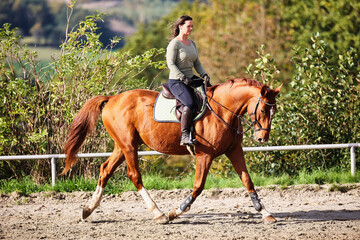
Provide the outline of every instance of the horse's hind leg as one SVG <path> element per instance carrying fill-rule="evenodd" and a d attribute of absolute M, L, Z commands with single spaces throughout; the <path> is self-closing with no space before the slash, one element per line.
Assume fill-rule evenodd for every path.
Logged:
<path fill-rule="evenodd" d="M 167 217 L 163 214 L 156 204 L 152 199 L 143 185 L 142 180 L 141 174 L 139 170 L 139 166 L 137 150 L 135 149 L 134 149 L 130 151 L 125 151 L 126 160 L 127 164 L 127 170 L 129 179 L 132 181 L 134 185 L 137 189 L 144 200 L 146 205 L 151 212 L 152 212 L 154 216 L 154 220 L 159 223 L 167 223 L 168 221 Z"/>
<path fill-rule="evenodd" d="M 106 162 L 104 162 L 101 166 L 99 179 L 97 187 L 92 197 L 90 204 L 86 206 L 83 210 L 83 213 L 82 218 L 85 219 L 95 210 L 95 208 L 99 206 L 106 185 L 109 179 L 113 174 L 116 169 L 125 159 L 124 155 L 120 148 L 115 143 L 115 147 L 113 152 Z"/>
<path fill-rule="evenodd" d="M 244 158 L 244 154 L 242 149 L 240 145 L 239 147 L 235 147 L 225 155 L 229 158 L 233 165 L 235 170 L 241 179 L 245 187 L 248 191 L 251 199 L 253 203 L 256 210 L 261 213 L 263 217 L 262 220 L 267 223 L 276 222 L 276 219 L 266 210 L 264 205 L 259 198 L 254 187 L 253 183 L 247 170 L 247 169 Z"/>

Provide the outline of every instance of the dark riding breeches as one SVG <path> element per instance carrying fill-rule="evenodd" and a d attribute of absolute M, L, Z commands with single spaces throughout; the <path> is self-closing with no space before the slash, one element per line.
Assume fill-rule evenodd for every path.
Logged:
<path fill-rule="evenodd" d="M 168 85 L 171 92 L 180 102 L 189 108 L 195 113 L 197 108 L 196 102 L 194 96 L 194 90 L 193 88 L 189 86 L 184 84 L 182 81 L 173 79 L 169 79 L 169 83 Z M 195 76 L 192 77 L 193 81 L 192 87 L 198 87 L 202 85 L 203 83 L 202 79 L 194 75 Z"/>

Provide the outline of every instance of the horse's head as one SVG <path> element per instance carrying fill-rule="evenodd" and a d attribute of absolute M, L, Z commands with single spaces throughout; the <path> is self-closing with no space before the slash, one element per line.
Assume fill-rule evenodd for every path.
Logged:
<path fill-rule="evenodd" d="M 259 95 L 251 99 L 248 105 L 247 111 L 251 118 L 254 129 L 254 139 L 262 143 L 268 141 L 270 132 L 272 119 L 276 111 L 276 100 L 275 98 L 279 93 L 281 89 L 282 85 L 275 89 L 271 89 L 267 86 L 263 86 L 260 91 Z"/>

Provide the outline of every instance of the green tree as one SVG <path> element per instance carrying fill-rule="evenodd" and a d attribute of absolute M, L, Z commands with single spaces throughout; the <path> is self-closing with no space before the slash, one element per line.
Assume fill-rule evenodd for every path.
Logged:
<path fill-rule="evenodd" d="M 10 24 L 5 24 L 0 30 L 0 98 L 2 103 L 0 107 L 0 155 L 18 154 L 39 153 L 45 153 L 47 149 L 48 133 L 47 125 L 42 121 L 47 118 L 45 109 L 48 102 L 48 95 L 43 83 L 45 75 L 40 77 L 36 53 L 22 47 L 19 42 L 20 37 L 15 35 L 14 29 L 10 29 Z M 19 162 L 14 161 L 5 163 L 4 169 L 11 169 L 16 176 L 21 176 L 23 172 L 28 172 L 35 171 L 39 165 L 32 168 L 28 165 L 23 165 Z M 9 172 L 0 174 L 9 174 Z"/>
<path fill-rule="evenodd" d="M 113 95 L 129 89 L 146 87 L 146 82 L 138 74 L 146 68 L 164 68 L 163 64 L 154 60 L 161 50 L 151 49 L 139 55 L 133 56 L 128 53 L 113 52 L 112 48 L 119 42 L 119 38 L 113 38 L 109 47 L 105 49 L 99 38 L 97 22 L 103 20 L 102 15 L 97 14 L 88 17 L 79 23 L 79 27 L 67 33 L 59 55 L 54 57 L 53 62 L 46 66 L 46 71 L 39 69 L 36 52 L 30 52 L 27 48 L 20 45 L 20 37 L 15 35 L 15 30 L 10 28 L 10 24 L 6 24 L 0 30 L 0 77 L 1 83 L 0 100 L 5 104 L 0 106 L 0 155 L 7 155 L 57 153 L 61 152 L 72 120 L 85 101 L 96 95 Z M 49 163 L 42 161 L 19 162 L 13 161 L 3 163 L 1 177 L 12 175 L 19 177 L 30 174 L 38 181 L 43 181 L 45 176 L 48 178 L 50 169 Z M 99 124 L 100 130 L 84 145 L 84 151 L 94 152 L 111 150 L 112 143 L 103 126 Z M 93 169 L 99 167 L 95 160 L 85 160 L 85 163 L 76 168 L 73 173 L 90 176 L 94 173 Z"/>
<path fill-rule="evenodd" d="M 278 102 L 277 113 L 273 122 L 269 145 L 295 145 L 318 144 L 350 143 L 360 141 L 360 125 L 357 119 L 360 114 L 360 57 L 353 48 L 334 56 L 328 45 L 320 38 L 318 33 L 311 38 L 312 44 L 307 48 L 297 47 L 294 51 L 293 61 L 295 72 L 291 82 L 292 91 L 282 95 Z M 336 168 L 344 170 L 349 170 L 349 155 L 347 150 L 314 150 L 310 151 L 284 151 L 256 154 L 249 154 L 251 171 L 270 173 L 286 173 L 293 174 L 303 169 L 310 171 L 325 168 Z M 273 69 L 273 66 L 266 66 L 264 70 Z M 260 62 L 265 58 L 259 58 Z"/>
<path fill-rule="evenodd" d="M 182 1 L 170 14 L 157 21 L 147 24 L 140 24 L 137 33 L 126 39 L 126 43 L 124 47 L 121 51 L 129 51 L 135 54 L 139 54 L 146 50 L 154 48 L 161 49 L 166 49 L 168 43 L 170 39 L 171 28 L 171 24 L 180 16 L 188 13 L 192 9 L 192 5 L 187 1 Z M 167 70 L 159 75 L 159 72 L 152 69 L 148 69 L 141 74 L 146 79 L 154 79 L 154 82 L 149 82 L 150 85 L 155 86 L 162 82 L 167 81 L 168 75 Z M 165 61 L 165 54 L 161 54 L 157 59 L 159 61 Z"/>
<path fill-rule="evenodd" d="M 295 44 L 302 47 L 306 47 L 312 43 L 309 39 L 313 33 L 318 32 L 321 34 L 322 38 L 328 44 L 327 51 L 332 53 L 336 57 L 339 52 L 346 51 L 350 46 L 359 53 L 360 45 L 360 21 L 359 17 L 360 11 L 360 2 L 356 0 L 325 0 L 319 1 L 307 0 L 303 1 L 285 0 L 282 4 L 282 24 L 288 34 L 291 38 L 290 45 Z"/>
<path fill-rule="evenodd" d="M 289 51 L 282 51 L 285 44 L 286 38 L 281 31 L 280 22 L 279 7 L 276 0 L 266 2 L 257 0 L 249 1 L 229 0 L 231 1 L 213 0 L 208 2 L 198 1 L 191 3 L 187 1 L 183 1 L 168 15 L 160 20 L 150 24 L 142 26 L 139 31 L 126 41 L 125 49 L 133 49 L 140 52 L 151 47 L 162 48 L 166 48 L 169 41 L 171 30 L 171 24 L 177 20 L 180 16 L 186 14 L 193 17 L 195 28 L 191 37 L 196 42 L 199 52 L 200 58 L 205 69 L 209 73 L 212 78 L 212 82 L 223 82 L 232 77 L 244 76 L 248 63 L 257 57 L 255 50 L 263 43 L 279 61 L 284 70 L 282 74 L 287 73 L 289 68 Z M 162 81 L 166 81 L 167 76 L 166 73 L 161 77 Z M 280 77 L 284 80 L 286 76 L 282 75 Z"/>

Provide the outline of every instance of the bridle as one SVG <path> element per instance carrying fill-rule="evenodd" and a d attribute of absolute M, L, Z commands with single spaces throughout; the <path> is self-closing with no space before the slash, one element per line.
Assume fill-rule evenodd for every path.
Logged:
<path fill-rule="evenodd" d="M 205 80 L 205 84 L 203 86 L 205 91 L 205 95 L 204 97 L 201 93 L 200 95 L 203 99 L 204 100 L 207 107 L 210 111 L 213 114 L 230 129 L 234 132 L 234 140 L 229 147 L 224 153 L 230 151 L 235 145 L 236 140 L 239 135 L 242 135 L 247 132 L 253 127 L 255 132 L 262 130 L 270 132 L 270 128 L 263 128 L 259 121 L 257 119 L 257 109 L 259 105 L 260 101 L 269 106 L 275 107 L 276 103 L 268 103 L 261 99 L 261 93 L 260 95 L 255 106 L 253 113 L 249 114 L 250 116 L 254 115 L 254 121 L 251 122 L 247 120 L 242 116 L 234 112 L 215 100 L 211 97 L 209 98 L 209 97 L 206 93 L 207 88 L 207 84 Z M 210 104 L 208 99 L 209 99 L 218 105 L 228 111 L 237 118 L 238 123 L 237 128 L 236 128 L 232 126 L 219 116 L 212 108 Z M 244 131 L 240 131 L 240 129 L 242 125 L 242 123 L 244 123 L 248 126 L 246 130 Z M 195 91 L 199 91 L 196 88 L 192 87 Z M 258 128 L 254 127 L 256 126 L 260 127 Z M 271 116 L 270 116 L 270 122 L 271 120 Z"/>
<path fill-rule="evenodd" d="M 250 116 L 254 115 L 254 120 L 251 122 L 247 120 L 242 116 L 238 114 L 235 113 L 220 103 L 215 100 L 211 98 L 209 99 L 221 107 L 225 109 L 234 115 L 238 120 L 238 127 L 236 128 L 233 127 L 223 119 L 214 111 L 209 103 L 208 98 L 208 96 L 206 96 L 206 104 L 209 110 L 221 121 L 229 128 L 236 132 L 236 134 L 242 135 L 243 134 L 247 132 L 253 127 L 255 132 L 263 130 L 266 131 L 270 131 L 270 128 L 263 128 L 259 121 L 257 119 L 257 111 L 259 104 L 260 101 L 267 105 L 272 107 L 276 105 L 276 103 L 268 103 L 261 99 L 261 95 L 260 95 L 255 106 L 254 111 L 250 114 L 248 115 Z M 249 126 L 248 127 L 245 131 L 240 131 L 240 126 L 244 123 Z M 255 127 L 258 126 L 258 128 Z"/>
<path fill-rule="evenodd" d="M 263 130 L 266 131 L 270 131 L 270 128 L 263 128 L 259 121 L 257 119 L 257 109 L 260 101 L 267 105 L 272 107 L 276 105 L 276 103 L 268 103 L 261 99 L 261 95 L 260 95 L 255 106 L 254 112 L 248 115 L 251 117 L 253 114 L 254 116 L 254 121 L 252 123 L 254 126 L 254 130 L 255 132 Z M 255 128 L 255 126 L 256 125 L 260 128 Z"/>
<path fill-rule="evenodd" d="M 249 114 L 250 118 L 253 114 L 254 116 L 254 121 L 251 122 L 247 120 L 242 116 L 234 112 L 215 100 L 211 97 L 210 100 L 228 111 L 237 118 L 238 124 L 237 128 L 235 128 L 228 123 L 217 114 L 212 108 L 208 100 L 209 97 L 206 93 L 207 86 L 206 81 L 204 85 L 205 94 L 206 96 L 204 97 L 200 94 L 205 102 L 207 107 L 210 111 L 212 113 L 222 122 L 229 128 L 233 130 L 234 131 L 236 135 L 242 135 L 247 132 L 253 127 L 255 132 L 263 130 L 269 132 L 271 128 L 263 128 L 259 121 L 257 119 L 257 111 L 260 101 L 269 106 L 273 107 L 277 104 L 275 103 L 268 103 L 261 99 L 261 93 L 260 96 L 259 96 L 253 112 Z M 246 130 L 244 131 L 240 131 L 240 125 L 241 127 L 243 122 L 244 123 L 248 126 Z M 192 88 L 196 91 L 199 91 L 195 88 Z M 258 125 L 258 128 L 254 127 Z M 271 122 L 271 117 L 270 120 Z"/>

